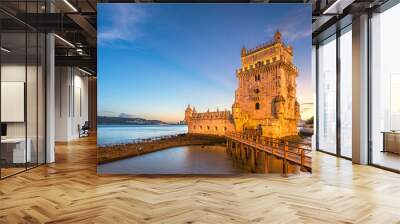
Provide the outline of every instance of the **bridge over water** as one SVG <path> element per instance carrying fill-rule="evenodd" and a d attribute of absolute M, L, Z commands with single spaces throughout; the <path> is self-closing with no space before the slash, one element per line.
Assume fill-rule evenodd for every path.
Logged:
<path fill-rule="evenodd" d="M 290 171 L 289 167 L 298 167 L 303 171 L 311 172 L 312 168 L 311 144 L 291 140 L 270 138 L 252 134 L 234 133 L 226 133 L 225 136 L 227 140 L 227 151 L 231 154 L 233 158 L 241 161 L 245 164 L 249 165 L 252 172 L 256 172 L 261 158 L 264 163 L 264 172 L 269 172 L 268 167 L 270 161 L 270 157 L 272 156 L 282 161 L 282 173 L 285 177 Z"/>

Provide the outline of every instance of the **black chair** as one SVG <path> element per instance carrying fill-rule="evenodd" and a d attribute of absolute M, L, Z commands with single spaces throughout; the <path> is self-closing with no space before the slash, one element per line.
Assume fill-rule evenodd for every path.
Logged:
<path fill-rule="evenodd" d="M 79 134 L 79 138 L 83 137 L 87 137 L 89 134 L 90 124 L 89 126 L 89 121 L 85 121 L 84 125 L 80 127 L 80 125 L 78 125 Z"/>

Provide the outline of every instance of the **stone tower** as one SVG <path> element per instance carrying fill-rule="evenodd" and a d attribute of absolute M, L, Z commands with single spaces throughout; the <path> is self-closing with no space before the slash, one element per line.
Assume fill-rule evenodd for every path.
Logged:
<path fill-rule="evenodd" d="M 229 132 L 241 132 L 254 130 L 264 136 L 278 138 L 288 136 L 297 135 L 297 124 L 300 117 L 299 104 L 296 97 L 296 80 L 298 73 L 297 69 L 293 63 L 293 50 L 291 46 L 285 45 L 281 33 L 277 30 L 272 41 L 267 43 L 262 44 L 252 49 L 246 49 L 244 46 L 241 50 L 241 57 L 242 67 L 236 71 L 236 76 L 239 84 L 235 92 L 235 100 L 232 106 L 232 112 L 228 111 L 219 111 L 198 113 L 188 105 L 185 111 L 185 119 L 188 125 L 188 132 L 200 134 L 223 135 Z"/>
<path fill-rule="evenodd" d="M 188 123 L 192 120 L 193 110 L 190 106 L 190 104 L 189 104 L 186 109 L 185 112 L 185 121 Z"/>
<path fill-rule="evenodd" d="M 282 39 L 281 33 L 277 31 L 272 42 L 262 44 L 252 49 L 247 50 L 243 47 L 241 53 L 241 57 L 242 67 L 236 71 L 236 75 L 239 85 L 235 92 L 235 101 L 232 106 L 232 114 L 236 133 L 254 129 L 262 131 L 262 135 L 265 136 L 278 138 L 293 135 L 297 135 L 297 123 L 300 117 L 299 108 L 299 104 L 296 97 L 296 78 L 298 74 L 298 70 L 293 63 L 293 51 L 291 46 L 286 46 Z"/>

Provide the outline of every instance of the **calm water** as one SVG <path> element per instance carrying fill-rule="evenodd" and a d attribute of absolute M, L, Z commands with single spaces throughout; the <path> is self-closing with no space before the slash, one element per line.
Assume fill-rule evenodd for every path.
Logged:
<path fill-rule="evenodd" d="M 225 146 L 184 146 L 171 148 L 135 157 L 120 160 L 100 165 L 97 168 L 99 174 L 233 174 L 246 172 L 242 168 L 235 166 L 231 158 L 225 151 Z M 102 125 L 98 127 L 98 136 L 97 141 L 98 145 L 128 143 L 135 139 L 139 139 L 163 136 L 176 134 L 187 133 L 187 125 L 120 125 Z"/>
<path fill-rule="evenodd" d="M 161 136 L 178 134 L 187 133 L 187 125 L 99 125 L 97 135 L 97 145 L 114 144 L 127 143 L 133 140 L 138 139 L 157 137 Z"/>
<path fill-rule="evenodd" d="M 116 161 L 96 166 L 99 174 L 231 174 L 244 173 L 248 172 L 234 165 L 234 163 L 230 157 L 225 151 L 225 146 L 188 146 L 176 147 L 134 157 Z"/>

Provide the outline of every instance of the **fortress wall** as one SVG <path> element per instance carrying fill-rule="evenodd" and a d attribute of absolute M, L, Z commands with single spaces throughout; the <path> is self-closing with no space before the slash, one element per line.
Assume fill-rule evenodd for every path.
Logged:
<path fill-rule="evenodd" d="M 193 113 L 192 118 L 188 122 L 188 133 L 204 134 L 217 135 L 223 136 L 226 132 L 230 132 L 234 131 L 234 125 L 229 112 L 208 112 L 204 113 Z"/>

